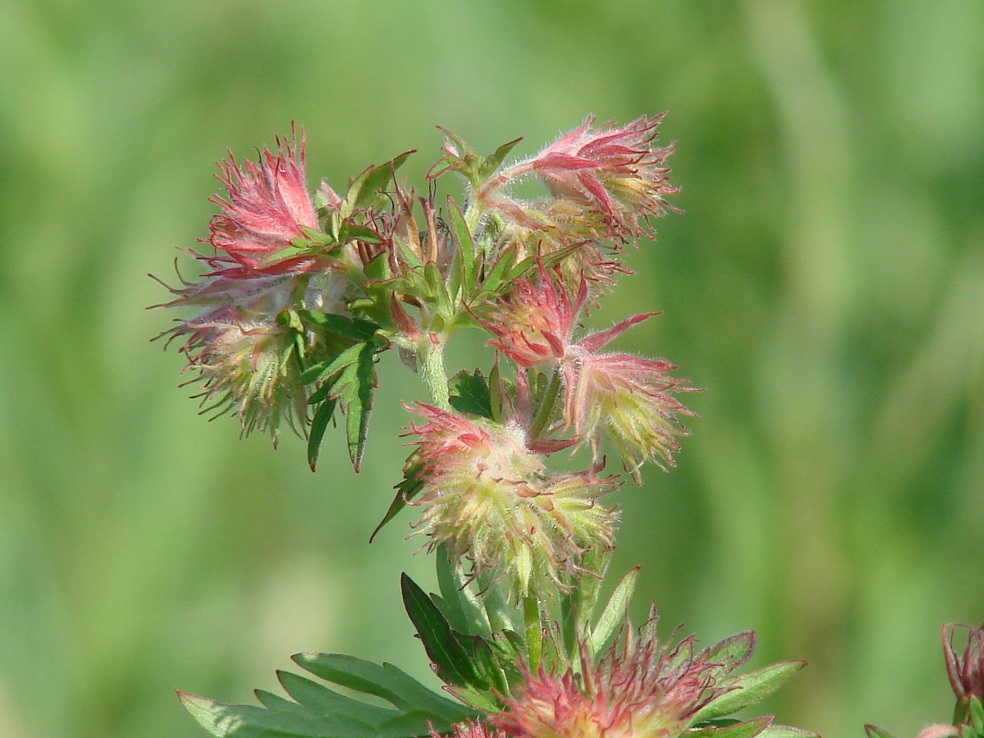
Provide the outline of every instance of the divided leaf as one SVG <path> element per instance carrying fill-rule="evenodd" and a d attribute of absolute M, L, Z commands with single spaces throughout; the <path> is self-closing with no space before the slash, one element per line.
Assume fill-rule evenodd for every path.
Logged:
<path fill-rule="evenodd" d="M 471 375 L 465 370 L 460 371 L 449 381 L 450 403 L 455 410 L 492 419 L 493 417 L 491 395 L 488 383 L 480 370 L 476 369 Z"/>
<path fill-rule="evenodd" d="M 331 358 L 307 368 L 301 375 L 301 381 L 306 384 L 317 382 L 321 384 L 308 400 L 308 404 L 316 406 L 308 439 L 308 460 L 311 467 L 315 467 L 326 430 L 338 405 L 344 411 L 346 422 L 346 436 L 350 458 L 356 471 L 359 471 L 367 439 L 369 418 L 372 407 L 372 393 L 377 384 L 375 365 L 376 354 L 390 347 L 388 341 L 377 333 L 379 327 L 370 321 L 339 315 L 302 311 L 300 315 L 305 320 L 317 325 L 326 336 L 326 340 L 348 346 Z"/>
<path fill-rule="evenodd" d="M 292 701 L 263 690 L 257 690 L 256 695 L 262 706 L 225 704 L 217 701 L 179 692 L 182 704 L 205 729 L 218 738 L 416 738 L 430 735 L 431 728 L 440 733 L 450 732 L 452 724 L 477 717 L 474 711 L 433 692 L 390 664 L 379 665 L 352 657 L 332 654 L 304 653 L 292 658 L 302 668 L 326 681 L 388 702 L 391 706 L 382 706 L 341 694 L 317 682 L 290 672 L 278 672 L 278 678 Z"/>

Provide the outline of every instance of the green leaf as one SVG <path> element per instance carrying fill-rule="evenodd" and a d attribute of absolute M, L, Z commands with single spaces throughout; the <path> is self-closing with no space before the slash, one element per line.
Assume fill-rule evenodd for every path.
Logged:
<path fill-rule="evenodd" d="M 866 724 L 864 728 L 869 738 L 895 738 L 892 734 L 885 730 L 877 726 L 870 724 Z"/>
<path fill-rule="evenodd" d="M 731 714 L 743 708 L 762 701 L 782 686 L 807 664 L 802 661 L 786 661 L 760 668 L 721 682 L 720 687 L 729 690 L 703 707 L 695 716 L 695 720 L 705 720 Z"/>
<path fill-rule="evenodd" d="M 401 587 L 406 610 L 418 633 L 439 677 L 447 683 L 459 686 L 471 686 L 486 690 L 490 684 L 479 676 L 466 650 L 458 640 L 444 616 L 426 593 L 404 573 L 401 578 Z"/>
<path fill-rule="evenodd" d="M 350 657 L 326 654 L 300 654 L 293 657 L 298 665 L 328 682 L 348 688 L 358 693 L 381 698 L 393 707 L 382 706 L 344 695 L 314 681 L 289 672 L 278 672 L 278 678 L 294 702 L 260 689 L 256 693 L 261 706 L 224 704 L 213 700 L 179 692 L 182 704 L 205 729 L 218 738 L 410 738 L 429 735 L 431 727 L 441 733 L 449 732 L 453 724 L 476 716 L 474 711 L 432 692 L 395 667 L 385 664 L 381 666 Z"/>
<path fill-rule="evenodd" d="M 450 403 L 454 409 L 460 412 L 473 414 L 491 419 L 492 415 L 491 395 L 487 381 L 478 368 L 471 375 L 464 369 L 449 380 Z"/>

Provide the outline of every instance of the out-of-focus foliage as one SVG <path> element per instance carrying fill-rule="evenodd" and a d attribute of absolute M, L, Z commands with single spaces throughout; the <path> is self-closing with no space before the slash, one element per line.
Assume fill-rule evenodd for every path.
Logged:
<path fill-rule="evenodd" d="M 629 256 L 636 272 L 593 316 L 597 328 L 634 311 L 666 311 L 620 339 L 619 349 L 667 356 L 705 392 L 688 403 L 700 414 L 671 474 L 647 473 L 644 488 L 620 491 L 624 519 L 615 569 L 641 564 L 638 605 L 657 598 L 663 624 L 684 621 L 708 643 L 746 627 L 758 630 L 761 662 L 803 657 L 811 665 L 769 705 L 783 721 L 833 736 L 859 735 L 865 721 L 911 736 L 926 722 L 947 720 L 951 701 L 936 637 L 941 621 L 981 622 L 984 501 L 984 7 L 975 2 L 562 2 L 558 0 L 488 3 L 219 0 L 207 2 L 0 0 L 0 532 L 0 735 L 22 738 L 197 735 L 171 690 L 178 688 L 240 702 L 298 650 L 338 651 L 396 664 L 435 685 L 400 604 L 399 571 L 427 583 L 432 566 L 393 525 L 366 545 L 401 476 L 403 401 L 421 393 L 396 360 L 381 363 L 374 436 L 358 476 L 351 471 L 340 435 L 329 432 L 316 475 L 308 471 L 303 441 L 286 438 L 275 453 L 260 435 L 239 442 L 234 419 L 206 423 L 178 384 L 181 358 L 146 339 L 168 327 L 165 313 L 142 309 L 168 297 L 145 273 L 168 276 L 174 253 L 207 233 L 215 162 L 230 148 L 241 158 L 301 122 L 308 136 L 308 171 L 339 188 L 366 166 L 413 147 L 424 150 L 400 171 L 418 182 L 439 152 L 442 124 L 486 152 L 521 134 L 520 156 L 591 114 L 623 121 L 667 109 L 662 135 L 679 143 L 671 162 L 684 214 L 661 221 L 658 241 Z M 471 369 L 485 362 L 462 351 L 448 364 Z"/>

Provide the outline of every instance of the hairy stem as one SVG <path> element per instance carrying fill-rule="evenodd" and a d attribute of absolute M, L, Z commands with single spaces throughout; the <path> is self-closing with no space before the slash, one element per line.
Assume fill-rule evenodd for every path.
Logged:
<path fill-rule="evenodd" d="M 445 342 L 443 338 L 432 333 L 429 340 L 425 339 L 418 349 L 418 358 L 420 362 L 422 379 L 430 395 L 432 403 L 437 407 L 443 410 L 450 410 L 448 383 L 444 360 L 444 354 Z"/>

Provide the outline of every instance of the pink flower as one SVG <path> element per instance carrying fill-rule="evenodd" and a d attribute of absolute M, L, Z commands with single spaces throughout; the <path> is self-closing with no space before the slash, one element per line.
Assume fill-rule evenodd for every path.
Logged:
<path fill-rule="evenodd" d="M 514 422 L 501 425 L 482 419 L 473 419 L 424 404 L 412 409 L 427 422 L 411 426 L 417 449 L 407 462 L 407 472 L 423 482 L 423 494 L 409 503 L 422 509 L 417 531 L 430 537 L 430 550 L 446 542 L 456 560 L 467 557 L 476 576 L 484 570 L 508 582 L 510 592 L 521 598 L 531 590 L 570 589 L 570 578 L 579 576 L 581 555 L 590 548 L 611 548 L 616 512 L 599 504 L 598 499 L 615 488 L 611 479 L 597 477 L 597 468 L 578 474 L 546 475 L 542 456 L 528 448 L 524 429 Z"/>
<path fill-rule="evenodd" d="M 577 294 L 572 297 L 563 286 L 556 284 L 541 263 L 539 267 L 539 284 L 527 279 L 518 281 L 505 299 L 489 312 L 481 324 L 498 338 L 488 342 L 520 366 L 526 368 L 561 359 L 568 354 L 571 344 L 571 337 L 588 294 L 587 283 L 582 279 Z"/>
<path fill-rule="evenodd" d="M 564 369 L 568 374 L 565 402 L 565 415 L 579 437 L 590 444 L 595 458 L 599 456 L 600 439 L 603 435 L 611 440 L 629 471 L 639 481 L 639 468 L 645 461 L 655 460 L 661 465 L 675 465 L 672 456 L 680 447 L 676 437 L 690 433 L 676 416 L 694 414 L 669 393 L 695 390 L 684 382 L 669 375 L 676 367 L 663 359 L 646 359 L 627 354 L 595 354 L 584 352 L 576 361 L 565 364 Z"/>
<path fill-rule="evenodd" d="M 230 410 L 238 416 L 244 436 L 255 429 L 270 431 L 275 446 L 283 423 L 297 430 L 297 422 L 305 418 L 307 395 L 299 380 L 299 363 L 294 355 L 295 345 L 295 331 L 271 319 L 252 318 L 233 307 L 219 307 L 192 321 L 184 322 L 174 333 L 188 335 L 187 341 L 182 350 L 188 358 L 188 369 L 198 372 L 202 386 L 199 395 L 204 413 L 222 414 Z"/>
<path fill-rule="evenodd" d="M 558 201 L 570 200 L 568 208 L 581 206 L 575 220 L 582 225 L 603 221 L 605 225 L 604 237 L 619 241 L 654 235 L 648 219 L 674 209 L 665 199 L 680 191 L 669 182 L 666 161 L 673 152 L 673 144 L 660 148 L 653 145 L 663 114 L 651 117 L 643 116 L 619 128 L 610 121 L 593 130 L 594 118 L 589 116 L 581 126 L 563 135 L 536 156 L 505 169 L 479 192 L 479 197 L 490 206 L 504 213 L 509 220 L 530 228 L 543 227 L 544 214 L 501 193 L 504 185 L 530 172 L 543 181 Z M 550 219 L 552 228 L 558 226 L 557 219 Z"/>
<path fill-rule="evenodd" d="M 294 258 L 289 251 L 298 239 L 308 240 L 304 229 L 319 229 L 319 222 L 305 183 L 305 143 L 302 129 L 300 145 L 294 141 L 278 138 L 276 155 L 268 149 L 262 149 L 257 165 L 247 160 L 239 167 L 230 153 L 228 160 L 219 163 L 220 174 L 216 176 L 228 190 L 227 198 L 217 196 L 211 199 L 223 212 L 212 217 L 210 225 L 211 234 L 208 240 L 221 255 L 208 259 L 215 266 L 231 269 L 238 265 L 248 270 L 261 270 L 266 273 L 301 272 L 314 266 L 309 252 Z"/>
<path fill-rule="evenodd" d="M 590 662 L 583 646 L 580 675 L 569 669 L 559 677 L 541 668 L 536 675 L 527 673 L 525 682 L 506 703 L 506 711 L 492 718 L 492 722 L 508 734 L 520 738 L 671 738 L 685 734 L 696 713 L 727 690 L 718 684 L 744 660 L 714 661 L 711 648 L 694 653 L 694 640 L 691 636 L 671 649 L 657 642 L 655 628 L 655 613 L 653 609 L 649 624 L 637 638 L 626 625 L 623 640 L 606 653 L 596 664 Z M 745 641 L 747 653 L 751 651 L 754 635 L 747 633 L 736 637 Z"/>
<path fill-rule="evenodd" d="M 573 428 L 578 440 L 591 446 L 595 462 L 600 458 L 600 440 L 608 436 L 637 482 L 639 466 L 652 458 L 662 465 L 673 465 L 672 454 L 680 449 L 676 437 L 689 432 L 676 416 L 693 414 L 671 393 L 694 390 L 685 381 L 669 376 L 676 367 L 664 359 L 646 359 L 623 353 L 601 353 L 603 348 L 630 327 L 656 314 L 650 313 L 634 315 L 609 329 L 591 334 L 575 341 L 573 335 L 587 296 L 586 283 L 582 280 L 577 294 L 572 296 L 566 288 L 551 276 L 540 264 L 538 285 L 526 279 L 519 281 L 506 299 L 481 322 L 497 338 L 489 342 L 521 367 L 553 364 L 563 380 L 565 426 Z"/>

